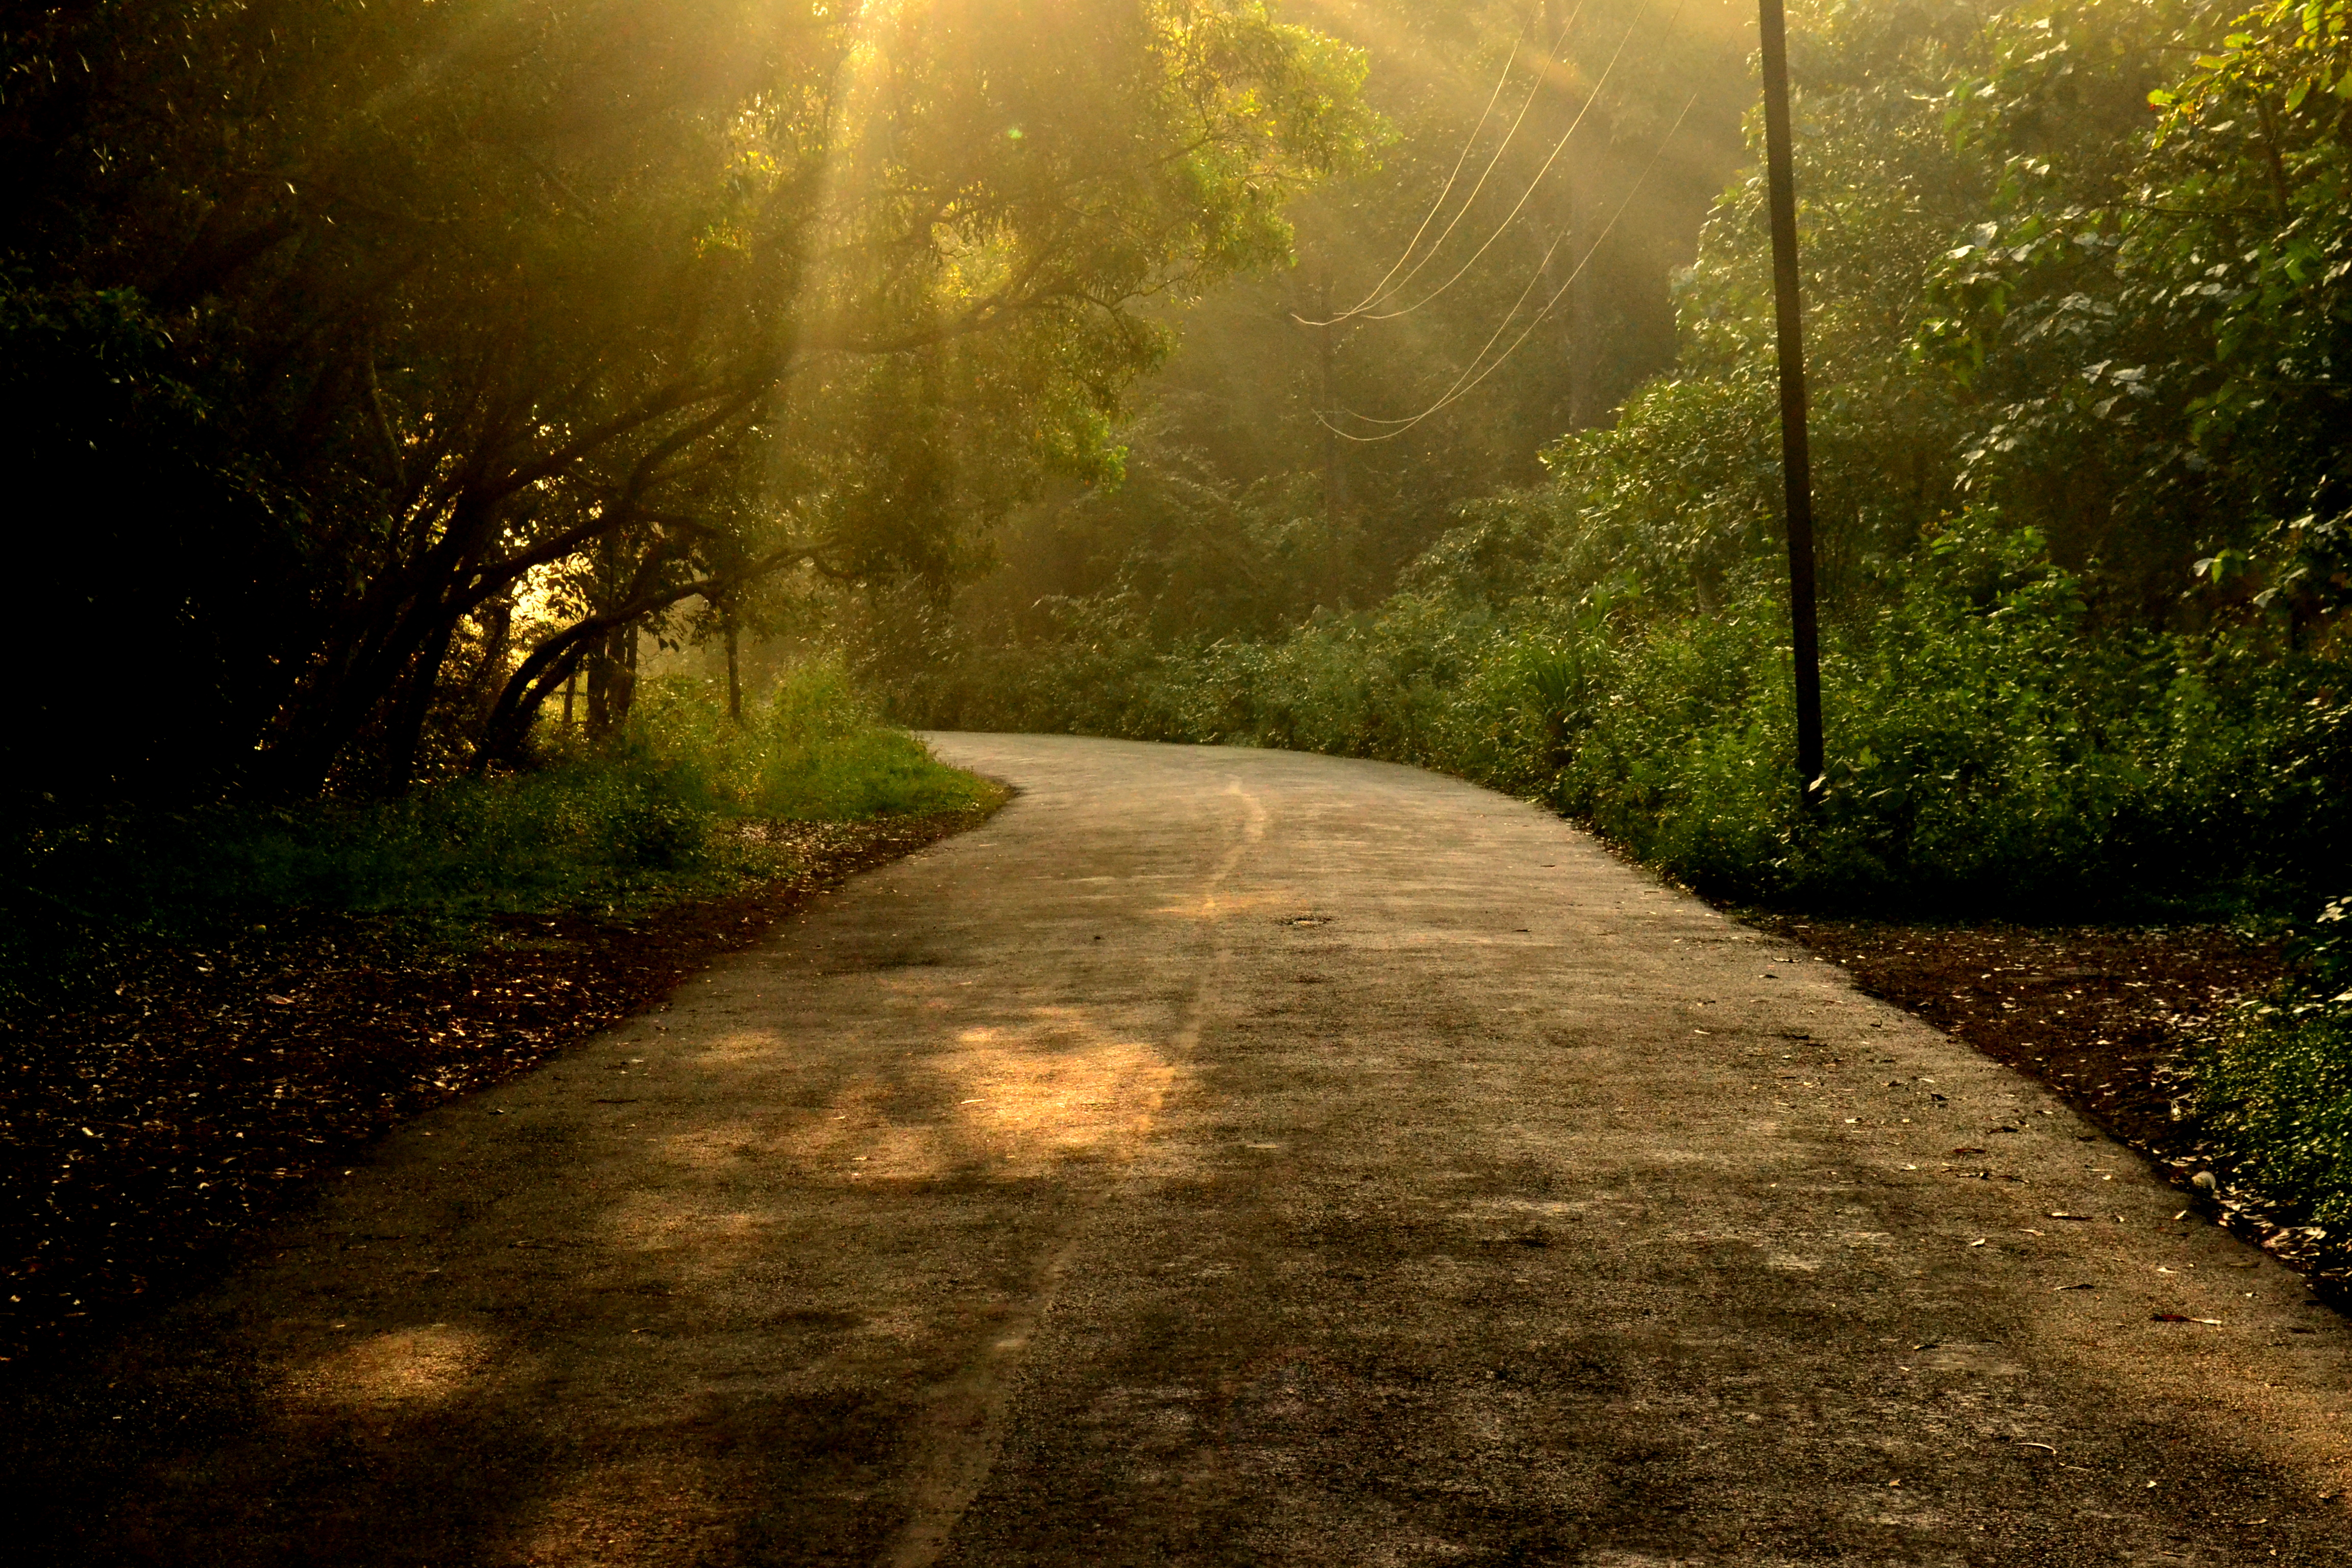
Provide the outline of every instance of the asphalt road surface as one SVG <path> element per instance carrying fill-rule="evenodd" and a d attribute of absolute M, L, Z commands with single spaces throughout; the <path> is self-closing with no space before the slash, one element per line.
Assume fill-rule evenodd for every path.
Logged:
<path fill-rule="evenodd" d="M 937 750 L 1023 791 L 992 823 L 859 879 L 646 1015 L 509 1086 L 420 1119 L 114 1370 L 119 1398 L 188 1399 L 193 1378 L 236 1413 L 142 1479 L 93 1529 L 86 1561 L 174 1564 L 1345 1565 L 2242 1564 L 2352 1563 L 2347 1326 L 2286 1270 L 2226 1236 L 2040 1089 L 1853 989 L 1843 974 L 1656 883 L 1537 808 L 1411 768 L 1290 754 L 1055 738 L 940 735 Z"/>

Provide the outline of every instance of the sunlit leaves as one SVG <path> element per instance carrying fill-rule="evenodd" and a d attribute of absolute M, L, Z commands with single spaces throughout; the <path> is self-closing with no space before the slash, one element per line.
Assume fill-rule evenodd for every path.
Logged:
<path fill-rule="evenodd" d="M 197 5 L 159 34 L 104 9 L 8 37 L 0 77 L 49 83 L 44 102 L 0 101 L 0 133 L 30 195 L 11 208 L 5 242 L 57 300 L 120 284 L 168 331 L 167 375 L 222 405 L 232 460 L 270 474 L 304 522 L 299 572 L 272 572 L 268 721 L 219 731 L 218 750 L 296 794 L 334 774 L 399 787 L 419 749 L 510 756 L 538 700 L 608 635 L 799 563 L 858 580 L 951 579 L 987 513 L 1055 469 L 1108 476 L 1118 460 L 1106 429 L 1125 384 L 1165 354 L 1165 332 L 1140 308 L 1287 254 L 1283 203 L 1307 182 L 1357 163 L 1378 132 L 1359 103 L 1360 58 L 1250 0 L 913 0 L 778 6 L 762 0 L 379 0 L 284 13 Z M 131 572 L 169 506 L 124 502 L 107 514 Z M 88 53 L 112 85 L 87 92 L 46 68 Z M 879 396 L 904 397 L 899 419 L 875 415 Z"/>

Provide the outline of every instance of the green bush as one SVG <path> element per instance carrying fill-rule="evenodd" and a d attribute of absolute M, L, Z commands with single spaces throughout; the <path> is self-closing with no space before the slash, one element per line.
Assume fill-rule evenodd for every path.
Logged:
<path fill-rule="evenodd" d="M 2293 973 L 2270 994 L 2238 1006 L 2191 1057 L 2198 1115 L 2235 1184 L 2269 1207 L 2279 1220 L 2320 1226 L 2328 1250 L 2340 1258 L 2352 1258 L 2352 897 L 2328 903 L 2294 945 Z"/>
<path fill-rule="evenodd" d="M 728 816 L 784 821 L 844 820 L 961 810 L 979 804 L 988 794 L 984 782 L 938 763 L 916 737 L 885 725 L 837 662 L 819 661 L 800 667 L 765 702 L 750 704 L 742 725 L 730 721 L 712 683 L 677 678 L 647 682 L 632 712 L 632 738 L 650 761 L 667 770 L 677 794 L 705 810 Z"/>
<path fill-rule="evenodd" d="M 712 693 L 695 682 L 648 681 L 625 738 L 605 751 L 568 754 L 556 746 L 547 766 L 515 775 L 456 779 L 391 800 L 330 800 L 290 810 L 227 806 L 181 813 L 77 816 L 55 806 L 20 826 L 0 888 L 0 1010 L 28 1000 L 52 1002 L 143 941 L 199 941 L 314 910 L 464 927 L 497 914 L 632 909 L 720 890 L 788 868 L 764 837 L 732 826 L 764 821 L 835 821 L 966 809 L 989 798 L 986 783 L 937 763 L 913 736 L 880 724 L 835 665 L 817 664 L 798 670 L 737 727 Z"/>
<path fill-rule="evenodd" d="M 1873 609 L 1834 618 L 1825 632 L 1826 795 L 1810 821 L 1799 813 L 1783 593 L 1769 567 L 1755 560 L 1722 571 L 1704 612 L 1622 574 L 1581 587 L 1533 569 L 1528 592 L 1500 604 L 1454 588 L 1436 562 L 1374 614 L 1316 619 L 1278 641 L 1154 644 L 1126 602 L 1068 605 L 1056 640 L 970 651 L 901 700 L 938 722 L 1304 749 L 1429 764 L 1556 806 L 1675 876 L 1734 898 L 1967 912 L 2108 914 L 2287 904 L 2313 895 L 2312 877 L 2352 858 L 2352 672 L 2339 658 L 2284 650 L 2263 626 L 2189 634 L 2126 634 L 2100 626 L 2075 576 L 2052 564 L 2039 537 L 1979 509 L 1947 521 L 1917 554 L 1883 568 Z M 1572 522 L 1546 548 L 1554 563 L 1592 553 Z"/>

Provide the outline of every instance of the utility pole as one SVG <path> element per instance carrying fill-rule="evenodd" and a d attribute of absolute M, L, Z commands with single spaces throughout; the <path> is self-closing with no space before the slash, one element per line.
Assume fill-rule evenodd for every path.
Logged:
<path fill-rule="evenodd" d="M 1768 191 L 1774 265 L 1779 376 L 1790 595 L 1797 757 L 1802 800 L 1809 808 L 1817 798 L 1824 771 L 1810 463 L 1793 184 L 1784 16 L 1781 0 L 1759 0 L 1768 163 Z"/>

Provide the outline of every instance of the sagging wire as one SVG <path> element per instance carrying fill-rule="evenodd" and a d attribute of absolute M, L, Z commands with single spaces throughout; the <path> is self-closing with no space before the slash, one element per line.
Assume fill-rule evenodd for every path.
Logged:
<path fill-rule="evenodd" d="M 1540 69 L 1506 133 L 1490 156 L 1472 189 L 1427 252 L 1401 279 L 1396 273 L 1413 258 L 1428 228 L 1441 212 L 1506 86 L 1522 40 L 1516 40 L 1485 110 L 1463 149 L 1449 177 L 1403 253 L 1362 300 L 1325 322 L 1293 317 L 1307 326 L 1324 326 L 1352 319 L 1394 297 L 1436 258 L 1448 238 L 1475 205 L 1494 171 L 1512 143 L 1543 87 Z M 1579 0 L 1545 54 L 1546 64 L 1555 63 L 1587 0 Z"/>
<path fill-rule="evenodd" d="M 1557 142 L 1508 214 L 1496 225 L 1478 248 L 1444 282 L 1414 302 L 1395 310 L 1370 313 L 1362 307 L 1323 321 L 1301 321 L 1301 324 L 1315 327 L 1328 327 L 1351 320 L 1380 321 L 1395 320 L 1413 312 L 1447 292 L 1475 268 L 1480 259 L 1509 231 L 1604 92 L 1615 68 L 1649 5 L 1646 0 L 1637 6 L 1621 40 L 1567 130 Z M 1668 17 L 1665 31 L 1670 33 L 1685 0 L 1678 0 L 1674 13 Z M 1535 94 L 1531 92 L 1528 103 L 1532 103 Z M 1430 258 L 1436 255 L 1433 247 Z"/>
<path fill-rule="evenodd" d="M 1541 278 L 1541 266 L 1485 346 L 1443 395 L 1416 415 L 1401 419 L 1384 419 L 1359 414 L 1347 416 L 1366 423 L 1395 426 L 1374 436 L 1359 435 L 1338 426 L 1322 410 L 1316 411 L 1317 421 L 1336 437 L 1360 444 L 1370 444 L 1400 437 L 1466 395 L 1501 367 L 1548 318 L 1580 276 L 1647 182 L 1697 99 L 1696 90 L 1686 100 L 1640 174 L 1570 273 L 1510 344 L 1481 371 L 1478 365 L 1517 313 L 1518 309 Z M 1564 231 L 1546 252 L 1546 264 L 1566 236 Z"/>

